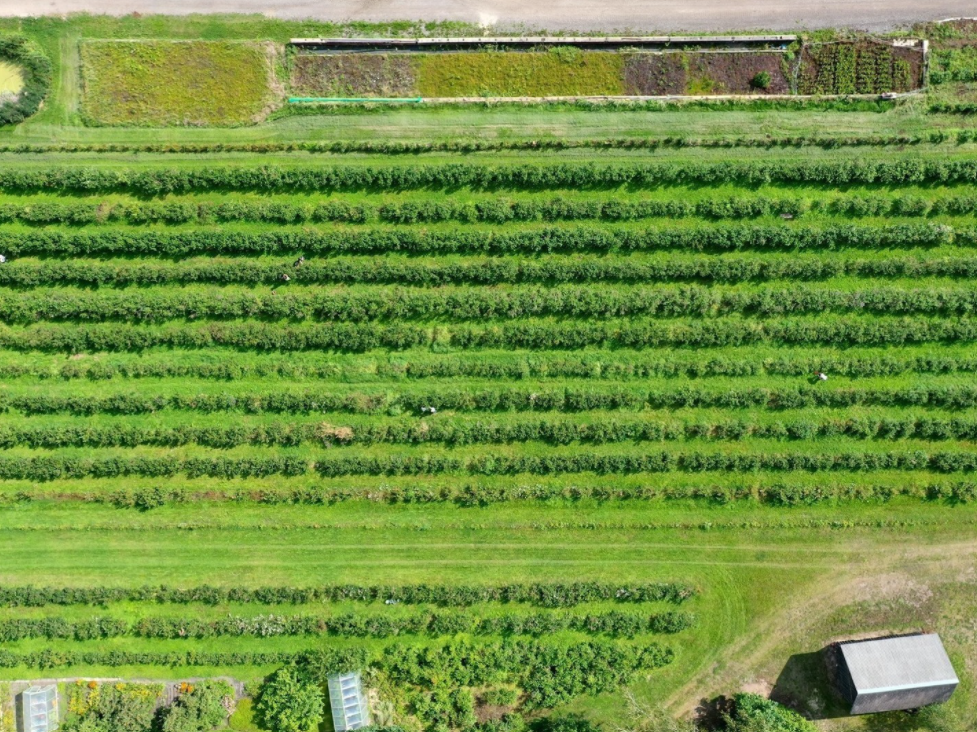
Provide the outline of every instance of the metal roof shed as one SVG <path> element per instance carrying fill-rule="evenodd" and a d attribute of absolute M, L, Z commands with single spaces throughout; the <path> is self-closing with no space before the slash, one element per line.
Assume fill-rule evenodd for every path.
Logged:
<path fill-rule="evenodd" d="M 32 686 L 21 694 L 23 725 L 24 732 L 51 732 L 59 726 L 59 714 L 57 689 L 55 684 L 41 687 Z"/>
<path fill-rule="evenodd" d="M 370 720 L 368 704 L 363 689 L 359 671 L 350 673 L 334 674 L 327 677 L 328 688 L 334 728 L 335 732 L 346 732 L 350 730 L 357 730 L 370 725 Z"/>
<path fill-rule="evenodd" d="M 842 693 L 852 705 L 851 715 L 918 708 L 927 705 L 947 701 L 959 683 L 949 658 L 937 634 L 920 634 L 840 643 L 840 658 L 839 679 Z"/>

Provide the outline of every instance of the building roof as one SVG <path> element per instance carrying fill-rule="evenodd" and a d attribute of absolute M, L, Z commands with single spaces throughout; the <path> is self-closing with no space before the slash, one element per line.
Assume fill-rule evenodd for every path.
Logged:
<path fill-rule="evenodd" d="M 335 732 L 345 732 L 349 730 L 357 730 L 370 724 L 368 704 L 362 688 L 361 678 L 358 672 L 334 674 L 327 677 L 330 702 Z"/>
<path fill-rule="evenodd" d="M 959 683 L 951 662 L 937 634 L 922 634 L 842 643 L 840 648 L 858 694 L 888 692 Z"/>

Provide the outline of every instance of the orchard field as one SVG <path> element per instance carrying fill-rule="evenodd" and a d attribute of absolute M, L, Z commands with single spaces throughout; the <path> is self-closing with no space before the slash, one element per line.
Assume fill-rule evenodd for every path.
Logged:
<path fill-rule="evenodd" d="M 965 732 L 976 724 L 977 512 L 977 131 L 973 126 L 972 30 L 944 41 L 927 94 L 900 100 L 809 100 L 668 104 L 293 108 L 248 125 L 267 100 L 228 86 L 227 105 L 241 104 L 235 129 L 197 128 L 204 116 L 96 128 L 84 93 L 81 63 L 86 52 L 164 96 L 143 107 L 188 110 L 200 97 L 153 83 L 156 66 L 126 62 L 125 38 L 283 42 L 292 36 L 475 32 L 451 27 L 340 28 L 252 18 L 83 18 L 3 21 L 0 28 L 27 34 L 52 60 L 50 95 L 30 120 L 0 129 L 0 493 L 0 732 L 12 729 L 11 692 L 30 679 L 59 679 L 75 710 L 91 702 L 71 679 L 123 679 L 137 684 L 230 677 L 252 698 L 261 679 L 285 666 L 320 682 L 336 669 L 363 669 L 377 726 L 444 732 L 554 732 L 545 721 L 578 714 L 607 730 L 675 732 L 669 720 L 720 707 L 715 700 L 746 690 L 770 696 L 814 720 L 819 730 Z M 919 714 L 846 717 L 819 652 L 834 640 L 921 630 L 940 632 L 962 681 L 950 704 Z M 232 61 L 284 79 L 278 57 L 233 43 Z M 246 698 L 230 726 L 256 730 Z M 820 57 L 825 74 L 846 61 L 828 45 Z M 134 696 L 156 699 L 161 686 L 137 686 Z"/>
<path fill-rule="evenodd" d="M 465 702 L 416 701 L 437 688 L 516 686 L 526 711 L 566 705 L 597 716 L 626 714 L 620 693 L 591 697 L 631 683 L 643 699 L 681 711 L 724 688 L 736 645 L 772 621 L 767 657 L 750 659 L 749 672 L 771 683 L 791 652 L 816 650 L 838 633 L 938 624 L 974 605 L 964 591 L 977 483 L 975 352 L 977 166 L 966 156 L 763 158 L 750 162 L 635 153 L 563 160 L 557 154 L 316 158 L 269 165 L 142 161 L 69 168 L 44 157 L 0 171 L 0 267 L 2 571 L 1 662 L 6 678 L 90 675 L 161 678 L 222 674 L 247 680 L 289 662 L 372 665 L 379 686 L 426 724 L 462 724 Z M 799 638 L 777 625 L 784 602 L 814 605 Z M 854 603 L 841 589 L 882 577 L 898 585 Z M 945 630 L 956 657 L 973 659 L 973 638 Z M 935 569 L 925 591 L 902 576 L 919 565 Z M 969 685 L 957 698 L 964 715 L 971 702 Z"/>

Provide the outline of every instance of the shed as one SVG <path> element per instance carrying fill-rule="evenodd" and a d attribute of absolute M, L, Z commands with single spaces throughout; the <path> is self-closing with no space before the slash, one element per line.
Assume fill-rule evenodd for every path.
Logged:
<path fill-rule="evenodd" d="M 59 726 L 59 713 L 57 688 L 54 684 L 46 686 L 31 686 L 21 694 L 23 726 L 24 732 L 51 732 Z"/>
<path fill-rule="evenodd" d="M 951 662 L 937 634 L 917 634 L 840 643 L 839 683 L 842 693 L 851 705 L 851 715 L 913 709 L 948 700 L 959 683 Z"/>
<path fill-rule="evenodd" d="M 361 677 L 359 672 L 328 675 L 327 681 L 334 728 L 335 732 L 346 732 L 350 730 L 357 730 L 370 725 L 370 718 L 368 704 L 362 685 Z"/>

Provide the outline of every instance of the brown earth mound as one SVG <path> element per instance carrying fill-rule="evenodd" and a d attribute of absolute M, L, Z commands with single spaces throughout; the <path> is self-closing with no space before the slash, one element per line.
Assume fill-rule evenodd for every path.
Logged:
<path fill-rule="evenodd" d="M 625 66 L 625 86 L 627 94 L 652 96 L 669 95 L 751 94 L 783 94 L 789 92 L 789 85 L 782 69 L 782 53 L 694 53 L 674 52 L 661 54 L 636 54 L 630 57 Z M 761 71 L 769 75 L 769 85 L 765 89 L 755 87 L 751 84 Z"/>
<path fill-rule="evenodd" d="M 417 95 L 413 59 L 403 55 L 371 54 L 339 54 L 335 55 L 299 55 L 294 60 L 292 76 L 292 90 L 294 95 L 309 97 L 408 97 Z"/>

